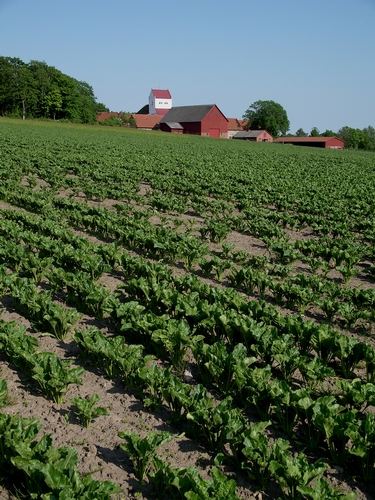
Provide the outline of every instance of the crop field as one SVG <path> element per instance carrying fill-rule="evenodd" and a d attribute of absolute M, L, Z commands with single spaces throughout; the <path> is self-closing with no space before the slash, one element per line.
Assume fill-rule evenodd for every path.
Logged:
<path fill-rule="evenodd" d="M 375 499 L 375 154 L 215 139 L 120 129 L 0 119 L 0 499 L 186 499 L 190 500 Z"/>

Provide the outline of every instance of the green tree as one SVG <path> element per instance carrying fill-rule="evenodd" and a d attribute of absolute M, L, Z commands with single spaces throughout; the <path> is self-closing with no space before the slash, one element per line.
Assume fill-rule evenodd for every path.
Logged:
<path fill-rule="evenodd" d="M 120 111 L 119 114 L 123 124 L 126 124 L 130 126 L 135 126 L 135 120 L 132 113 L 128 112 Z"/>
<path fill-rule="evenodd" d="M 123 126 L 123 122 L 122 121 L 119 117 L 115 116 L 112 115 L 105 120 L 99 122 L 100 125 L 103 126 L 112 126 L 121 127 Z"/>
<path fill-rule="evenodd" d="M 333 132 L 332 130 L 326 129 L 325 131 L 320 134 L 323 137 L 333 137 L 337 136 L 337 133 Z"/>
<path fill-rule="evenodd" d="M 109 108 L 104 105 L 106 104 L 101 103 L 97 103 L 96 106 L 96 113 L 107 112 L 109 112 Z"/>
<path fill-rule="evenodd" d="M 313 127 L 310 133 L 310 137 L 319 137 L 320 135 L 319 129 L 317 127 Z"/>
<path fill-rule="evenodd" d="M 45 108 L 46 103 L 45 99 L 47 94 L 54 88 L 58 88 L 56 77 L 58 71 L 54 67 L 48 66 L 43 60 L 43 62 L 31 60 L 28 65 L 29 70 L 33 75 L 33 77 L 36 83 L 37 91 L 37 101 L 36 108 L 33 114 L 34 117 L 49 117 L 49 110 Z"/>
<path fill-rule="evenodd" d="M 306 137 L 309 135 L 301 128 L 299 128 L 296 132 L 296 137 Z"/>
<path fill-rule="evenodd" d="M 373 126 L 369 126 L 363 129 L 363 133 L 368 137 L 372 144 L 372 149 L 375 149 L 375 129 Z"/>
<path fill-rule="evenodd" d="M 370 139 L 361 129 L 356 129 L 346 126 L 340 129 L 338 133 L 339 137 L 344 140 L 344 144 L 345 148 L 350 149 L 362 149 L 369 150 L 373 149 L 373 145 Z"/>
<path fill-rule="evenodd" d="M 35 106 L 37 99 L 37 90 L 35 81 L 32 75 L 29 71 L 27 65 L 17 58 L 1 57 L 0 60 L 0 109 L 2 115 L 22 116 L 24 120 L 27 113 Z"/>
<path fill-rule="evenodd" d="M 48 115 L 51 111 L 53 115 L 53 119 L 56 120 L 56 113 L 62 110 L 63 101 L 61 93 L 59 89 L 55 88 L 50 91 L 44 96 L 44 102 L 47 113 Z"/>
<path fill-rule="evenodd" d="M 272 136 L 285 135 L 291 126 L 285 109 L 279 104 L 273 101 L 262 101 L 260 100 L 252 103 L 243 116 L 243 119 L 249 120 L 250 129 L 266 129 Z"/>

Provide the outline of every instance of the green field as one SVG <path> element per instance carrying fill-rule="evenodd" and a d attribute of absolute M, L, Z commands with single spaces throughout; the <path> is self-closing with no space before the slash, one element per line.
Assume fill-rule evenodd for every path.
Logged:
<path fill-rule="evenodd" d="M 2 313 L 0 319 L 0 461 L 4 490 L 14 495 L 33 492 L 36 498 L 108 498 L 112 493 L 120 498 L 249 498 L 261 491 L 265 498 L 373 498 L 375 471 L 375 153 L 327 150 L 272 144 L 262 144 L 131 130 L 0 119 L 0 284 Z M 93 393 L 100 395 L 98 405 L 108 410 L 91 414 L 87 401 Z M 77 397 L 87 399 L 83 410 L 79 410 Z"/>

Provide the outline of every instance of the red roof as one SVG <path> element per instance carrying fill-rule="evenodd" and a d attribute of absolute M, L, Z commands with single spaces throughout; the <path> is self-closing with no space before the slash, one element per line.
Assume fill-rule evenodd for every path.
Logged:
<path fill-rule="evenodd" d="M 97 120 L 99 121 L 103 121 L 107 119 L 112 116 L 114 116 L 118 118 L 120 117 L 118 112 L 102 112 L 97 115 Z"/>
<path fill-rule="evenodd" d="M 137 114 L 132 114 L 133 118 L 135 119 L 136 125 L 137 128 L 150 129 L 152 129 L 158 125 L 162 117 L 161 115 Z"/>
<path fill-rule="evenodd" d="M 228 130 L 236 130 L 240 131 L 244 129 L 244 128 L 239 120 L 235 118 L 228 118 Z"/>
<path fill-rule="evenodd" d="M 294 143 L 301 142 L 309 142 L 314 143 L 318 142 L 323 142 L 323 143 L 331 141 L 333 139 L 335 139 L 344 143 L 344 141 L 343 140 L 336 137 L 320 136 L 314 137 L 306 136 L 308 137 L 287 136 L 283 136 L 276 139 L 275 138 L 275 142 L 296 142 Z"/>
<path fill-rule="evenodd" d="M 169 91 L 170 90 L 152 89 L 151 90 L 151 91 L 156 98 L 169 99 L 171 99 L 171 95 Z"/>

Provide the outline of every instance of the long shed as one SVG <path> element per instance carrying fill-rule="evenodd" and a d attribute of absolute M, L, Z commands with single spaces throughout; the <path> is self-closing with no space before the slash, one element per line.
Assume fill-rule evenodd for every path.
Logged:
<path fill-rule="evenodd" d="M 183 128 L 183 133 L 213 137 L 228 137 L 228 120 L 215 104 L 210 104 L 206 105 L 199 105 L 172 107 L 168 112 L 160 121 L 160 130 L 168 132 L 172 130 L 176 131 L 176 127 L 171 127 L 170 124 L 178 124 Z"/>
<path fill-rule="evenodd" d="M 280 137 L 274 140 L 274 142 L 279 143 L 296 145 L 334 149 L 344 149 L 344 141 L 337 137 L 295 137 L 289 136 L 287 137 Z"/>

